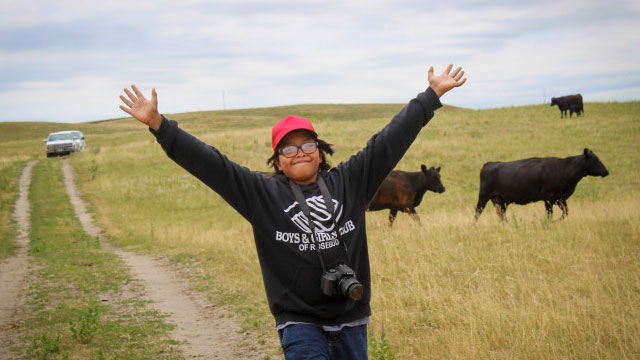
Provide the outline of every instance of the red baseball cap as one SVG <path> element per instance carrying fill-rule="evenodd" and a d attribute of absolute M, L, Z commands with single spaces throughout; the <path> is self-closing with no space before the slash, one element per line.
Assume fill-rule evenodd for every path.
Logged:
<path fill-rule="evenodd" d="M 285 136 L 289 133 L 295 130 L 306 130 L 311 132 L 315 138 L 317 135 L 313 126 L 309 120 L 305 118 L 293 115 L 288 115 L 273 126 L 272 131 L 272 146 L 274 153 L 278 144 L 282 139 Z"/>

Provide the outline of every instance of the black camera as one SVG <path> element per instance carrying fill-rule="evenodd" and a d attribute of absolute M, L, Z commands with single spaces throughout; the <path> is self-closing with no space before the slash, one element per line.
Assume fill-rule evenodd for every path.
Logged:
<path fill-rule="evenodd" d="M 331 296 L 340 294 L 345 297 L 348 297 L 354 300 L 359 300 L 363 297 L 364 287 L 355 277 L 355 273 L 348 265 L 340 264 L 333 268 L 329 269 L 322 274 L 320 286 L 322 293 L 328 296 Z"/>

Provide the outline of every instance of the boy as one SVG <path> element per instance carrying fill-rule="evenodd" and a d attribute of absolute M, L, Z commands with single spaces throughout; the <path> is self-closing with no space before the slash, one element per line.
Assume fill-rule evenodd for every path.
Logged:
<path fill-rule="evenodd" d="M 219 194 L 251 224 L 270 310 L 274 316 L 285 359 L 323 358 L 328 359 L 367 359 L 366 325 L 370 316 L 370 273 L 365 224 L 365 209 L 380 184 L 401 158 L 440 105 L 439 98 L 448 91 L 465 83 L 464 72 L 459 68 L 452 72 L 451 64 L 440 76 L 434 76 L 433 67 L 428 70 L 429 88 L 412 100 L 377 134 L 370 139 L 364 149 L 334 168 L 330 168 L 325 156 L 334 153 L 329 144 L 320 139 L 310 121 L 290 114 L 272 128 L 272 155 L 268 161 L 277 171 L 273 178 L 252 171 L 229 160 L 215 148 L 205 144 L 179 128 L 176 122 L 168 120 L 158 113 L 157 95 L 154 88 L 150 101 L 132 84 L 133 93 L 124 88 L 127 97 L 120 95 L 122 102 L 121 109 L 148 126 L 169 157 Z"/>

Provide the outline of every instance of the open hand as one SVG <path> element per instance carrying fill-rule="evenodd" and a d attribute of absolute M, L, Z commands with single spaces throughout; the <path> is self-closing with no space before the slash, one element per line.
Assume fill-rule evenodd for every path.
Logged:
<path fill-rule="evenodd" d="M 430 86 L 438 96 L 439 98 L 447 92 L 453 88 L 461 86 L 466 82 L 466 78 L 462 78 L 464 71 L 459 67 L 451 74 L 452 64 L 449 64 L 448 66 L 442 74 L 438 76 L 435 76 L 433 66 L 431 66 L 428 72 L 428 79 Z"/>
<path fill-rule="evenodd" d="M 125 98 L 122 94 L 120 98 L 126 106 L 122 105 L 118 106 L 123 110 L 141 122 L 145 124 L 154 130 L 158 130 L 162 122 L 162 118 L 158 111 L 158 103 L 156 90 L 152 88 L 152 95 L 151 100 L 146 99 L 140 90 L 135 85 L 131 85 L 132 90 L 134 91 L 135 95 L 126 88 L 124 90 L 129 99 Z"/>

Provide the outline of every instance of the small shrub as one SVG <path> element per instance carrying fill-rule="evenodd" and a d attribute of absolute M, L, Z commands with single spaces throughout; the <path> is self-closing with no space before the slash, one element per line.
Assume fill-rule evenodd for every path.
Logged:
<path fill-rule="evenodd" d="M 382 325 L 380 339 L 376 339 L 375 332 L 371 329 L 370 333 L 368 337 L 368 352 L 372 359 L 381 360 L 394 360 L 395 356 L 386 338 L 384 329 L 384 325 Z"/>
<path fill-rule="evenodd" d="M 98 306 L 95 304 L 89 304 L 86 309 L 81 311 L 76 322 L 72 320 L 69 323 L 73 338 L 83 344 L 88 344 L 93 338 L 97 331 L 99 320 Z"/>

